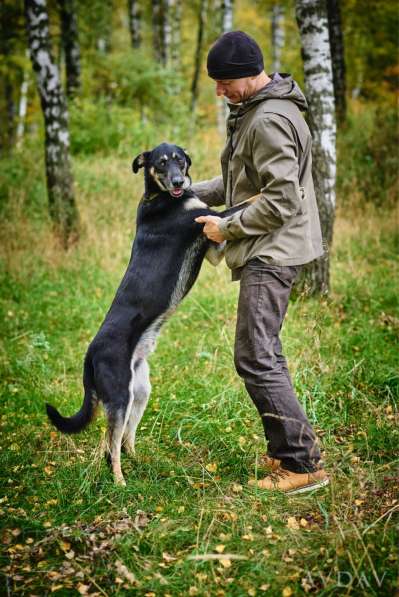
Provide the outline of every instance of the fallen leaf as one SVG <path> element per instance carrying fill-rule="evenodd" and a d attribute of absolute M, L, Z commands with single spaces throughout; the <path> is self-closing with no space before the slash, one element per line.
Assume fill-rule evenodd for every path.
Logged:
<path fill-rule="evenodd" d="M 304 528 L 306 528 L 308 525 L 308 521 L 306 519 L 302 518 L 300 520 L 300 526 Z"/>
<path fill-rule="evenodd" d="M 225 545 L 221 544 L 217 545 L 216 544 L 215 551 L 219 553 L 223 553 L 225 549 Z"/>
<path fill-rule="evenodd" d="M 230 568 L 232 564 L 231 565 L 231 560 L 227 558 L 224 558 L 220 560 L 219 561 L 224 568 Z"/>
<path fill-rule="evenodd" d="M 290 529 L 293 530 L 297 530 L 299 529 L 299 525 L 298 522 L 295 517 L 288 517 L 286 526 Z"/>
<path fill-rule="evenodd" d="M 291 597 L 292 594 L 293 596 L 293 592 L 291 588 L 292 587 L 287 586 L 283 589 L 282 593 L 282 597 Z"/>
<path fill-rule="evenodd" d="M 115 561 L 115 566 L 118 574 L 125 579 L 131 584 L 136 584 L 136 578 L 134 574 L 127 568 L 125 564 L 119 560 Z"/>
<path fill-rule="evenodd" d="M 205 466 L 205 468 L 206 470 L 211 473 L 215 473 L 217 470 L 217 463 L 210 463 Z"/>
<path fill-rule="evenodd" d="M 232 487 L 232 491 L 235 493 L 241 493 L 243 491 L 243 487 L 242 485 L 237 483 L 233 483 Z"/>

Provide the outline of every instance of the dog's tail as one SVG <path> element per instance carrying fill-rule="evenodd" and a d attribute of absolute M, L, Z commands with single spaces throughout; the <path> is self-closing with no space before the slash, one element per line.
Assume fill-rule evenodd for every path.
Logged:
<path fill-rule="evenodd" d="M 51 405 L 46 402 L 46 409 L 48 417 L 57 429 L 64 433 L 70 434 L 77 433 L 84 429 L 94 418 L 98 400 L 93 388 L 93 369 L 91 359 L 86 357 L 84 365 L 84 380 L 83 378 L 85 392 L 83 404 L 78 412 L 74 415 L 70 417 L 64 417 Z"/>

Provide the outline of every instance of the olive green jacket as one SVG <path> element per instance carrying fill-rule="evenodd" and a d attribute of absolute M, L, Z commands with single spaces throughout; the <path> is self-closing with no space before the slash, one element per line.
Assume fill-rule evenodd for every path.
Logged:
<path fill-rule="evenodd" d="M 309 129 L 301 113 L 307 106 L 305 98 L 297 85 L 290 76 L 275 74 L 270 83 L 254 96 L 241 104 L 236 105 L 230 104 L 230 113 L 227 123 L 227 142 L 221 157 L 222 177 L 194 184 L 191 189 L 210 206 L 224 204 L 229 207 L 259 194 L 258 199 L 244 210 L 224 219 L 220 224 L 220 229 L 227 240 L 226 253 L 226 262 L 231 269 L 238 270 L 251 258 L 257 257 L 265 262 L 276 265 L 298 265 L 307 263 L 321 256 L 323 252 L 320 224 L 312 177 L 311 138 Z"/>

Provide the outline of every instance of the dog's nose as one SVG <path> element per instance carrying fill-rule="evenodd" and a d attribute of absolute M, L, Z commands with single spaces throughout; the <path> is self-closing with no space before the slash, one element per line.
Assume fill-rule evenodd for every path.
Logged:
<path fill-rule="evenodd" d="M 184 181 L 185 180 L 181 177 L 175 177 L 172 179 L 172 183 L 175 188 L 181 187 Z"/>

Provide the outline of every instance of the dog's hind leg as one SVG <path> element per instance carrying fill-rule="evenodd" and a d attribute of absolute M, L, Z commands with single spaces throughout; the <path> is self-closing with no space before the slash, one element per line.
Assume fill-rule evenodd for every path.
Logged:
<path fill-rule="evenodd" d="M 129 454 L 134 455 L 135 451 L 135 440 L 137 428 L 143 415 L 149 399 L 151 391 L 151 387 L 149 375 L 149 366 L 147 360 L 144 358 L 138 358 L 134 363 L 133 403 L 131 408 L 130 415 L 125 431 L 123 442 L 124 447 Z"/>
<path fill-rule="evenodd" d="M 134 397 L 133 390 L 135 375 L 132 367 L 131 379 L 129 386 L 129 391 L 125 394 L 124 399 L 119 402 L 117 410 L 114 406 L 108 409 L 105 404 L 105 411 L 107 416 L 108 422 L 107 438 L 109 458 L 114 478 L 115 483 L 119 485 L 126 485 L 121 468 L 121 452 L 122 442 L 131 412 Z"/>

